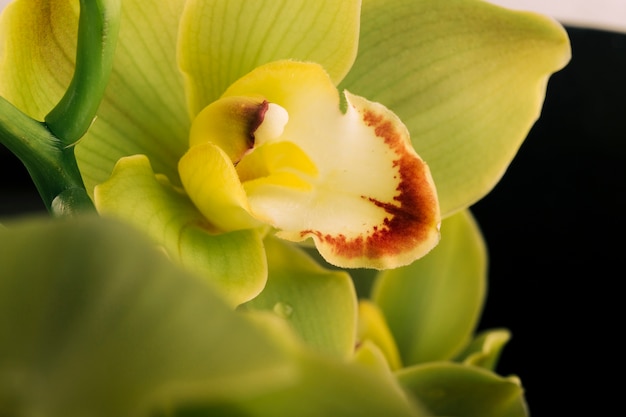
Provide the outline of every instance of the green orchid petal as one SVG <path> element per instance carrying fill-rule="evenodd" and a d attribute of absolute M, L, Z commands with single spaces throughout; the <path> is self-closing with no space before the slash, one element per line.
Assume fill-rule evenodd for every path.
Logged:
<path fill-rule="evenodd" d="M 456 360 L 464 364 L 481 367 L 490 370 L 494 372 L 502 350 L 511 338 L 511 333 L 505 329 L 495 329 L 482 332 L 471 342 L 457 358 Z"/>
<path fill-rule="evenodd" d="M 468 206 L 489 192 L 502 175 L 540 112 L 549 75 L 563 67 L 570 57 L 568 38 L 562 27 L 547 18 L 529 13 L 508 11 L 485 2 L 472 0 L 365 0 L 363 4 L 361 35 L 357 60 L 341 87 L 384 104 L 397 114 L 408 127 L 415 149 L 429 164 L 438 190 L 443 218 Z"/>
<path fill-rule="evenodd" d="M 374 286 L 372 298 L 382 311 L 394 336 L 404 364 L 409 365 L 430 361 L 451 359 L 467 344 L 476 325 L 483 304 L 486 288 L 486 250 L 481 234 L 470 213 L 463 211 L 443 221 L 441 242 L 428 256 L 406 267 L 381 272 Z"/>
<path fill-rule="evenodd" d="M 248 206 L 252 215 L 278 229 L 278 237 L 299 242 L 312 236 L 319 251 L 328 262 L 343 267 L 390 268 L 405 265 L 426 254 L 439 240 L 439 215 L 436 191 L 427 166 L 412 148 L 407 130 L 399 119 L 384 106 L 347 93 L 348 111 L 344 114 L 339 109 L 339 94 L 323 68 L 316 64 L 291 61 L 277 61 L 257 68 L 231 85 L 220 100 L 243 97 L 263 97 L 269 104 L 261 124 L 241 123 L 259 128 L 248 133 L 254 137 L 251 148 L 244 153 L 236 168 L 247 196 L 247 203 L 240 203 L 241 208 Z M 217 208 L 221 203 L 208 201 L 214 187 L 189 186 L 182 180 L 192 199 Z M 224 168 L 218 178 L 205 181 L 227 183 L 226 189 L 216 191 L 221 197 L 235 189 L 232 171 Z M 184 157 L 179 168 L 182 177 L 196 168 L 187 168 L 188 161 Z M 192 195 L 198 189 L 206 191 L 196 196 Z M 228 175 L 229 181 L 222 181 L 221 176 Z M 242 141 L 241 135 L 236 135 L 235 141 Z M 229 161 L 225 151 L 223 161 Z M 218 209 L 210 209 L 218 216 Z M 197 117 L 204 118 L 204 111 Z M 206 123 L 194 121 L 194 125 Z"/>
<path fill-rule="evenodd" d="M 269 268 L 267 285 L 259 296 L 244 305 L 251 310 L 270 311 L 285 319 L 306 344 L 318 350 L 344 358 L 350 357 L 354 351 L 357 315 L 356 295 L 349 275 L 343 271 L 329 270 L 321 267 L 300 249 L 288 243 L 268 236 L 265 241 Z"/>
<path fill-rule="evenodd" d="M 181 32 L 179 46 L 179 63 L 185 76 L 189 110 L 192 117 L 222 94 L 230 84 L 260 65 L 282 59 L 295 59 L 320 63 L 328 72 L 335 84 L 343 78 L 351 66 L 356 55 L 359 27 L 360 0 L 321 0 L 313 2 L 306 0 L 274 1 L 218 0 L 187 0 L 181 24 Z"/>
<path fill-rule="evenodd" d="M 401 370 L 396 374 L 402 386 L 423 404 L 432 416 L 485 417 L 527 417 L 528 413 L 521 386 L 518 379 L 514 377 L 504 378 L 481 368 L 445 362 L 434 362 Z"/>
<path fill-rule="evenodd" d="M 76 149 L 77 158 L 87 189 L 91 193 L 94 186 L 107 179 L 119 157 L 137 154 L 147 154 L 158 172 L 162 172 L 174 181 L 177 177 L 176 163 L 187 147 L 189 124 L 183 89 L 183 80 L 176 63 L 176 44 L 178 25 L 184 1 L 123 0 L 121 24 L 112 73 L 95 121 Z M 30 116 L 42 120 L 64 94 L 73 74 L 78 16 L 78 0 L 17 0 L 3 11 L 0 32 L 3 44 L 0 65 L 0 94 Z"/>
<path fill-rule="evenodd" d="M 147 233 L 174 259 L 206 279 L 210 283 L 217 285 L 227 299 L 234 305 L 247 301 L 258 294 L 265 284 L 267 273 L 267 265 L 261 237 L 257 230 L 251 229 L 224 233 L 208 222 L 184 193 L 169 184 L 163 176 L 156 177 L 148 160 L 143 154 L 120 159 L 110 179 L 95 188 L 95 203 L 98 210 L 102 215 L 113 216 L 126 220 Z"/>
<path fill-rule="evenodd" d="M 170 410 L 180 404 L 200 403 L 221 403 L 229 399 L 240 400 L 274 391 L 293 382 L 299 367 L 274 337 L 235 312 L 211 288 L 167 260 L 144 235 L 130 230 L 126 225 L 95 217 L 64 222 L 40 220 L 9 224 L 8 228 L 0 230 L 0 262 L 2 269 L 0 282 L 0 415 L 64 417 L 93 416 L 154 416 Z"/>
<path fill-rule="evenodd" d="M 0 23 L 0 34 L 2 41 L 2 58 L 0 62 L 0 94 L 31 117 L 43 121 L 45 116 L 60 100 L 71 80 L 74 70 L 74 63 L 78 25 L 79 2 L 36 0 L 32 1 L 18 0 L 8 5 L 3 11 Z"/>

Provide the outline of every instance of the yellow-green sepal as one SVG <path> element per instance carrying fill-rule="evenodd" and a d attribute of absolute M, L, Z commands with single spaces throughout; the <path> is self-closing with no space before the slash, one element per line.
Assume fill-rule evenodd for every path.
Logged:
<path fill-rule="evenodd" d="M 322 0 L 313 2 L 305 0 L 292 0 L 288 2 L 231 0 L 227 1 L 187 1 L 181 22 L 181 29 L 179 43 L 179 64 L 184 74 L 189 110 L 192 117 L 209 104 L 214 101 L 236 80 L 262 64 L 282 59 L 294 59 L 319 63 L 328 71 L 335 84 L 343 78 L 350 68 L 356 56 L 359 30 L 361 0 Z"/>
<path fill-rule="evenodd" d="M 502 350 L 511 338 L 511 334 L 509 330 L 505 329 L 493 329 L 480 332 L 455 360 L 467 365 L 482 367 L 491 371 L 495 371 Z"/>
<path fill-rule="evenodd" d="M 432 362 L 403 369 L 396 374 L 400 384 L 426 408 L 430 415 L 437 416 L 450 416 L 513 417 L 527 417 L 528 413 L 523 390 L 517 377 L 502 377 L 482 368 L 470 366 L 449 362 Z"/>
<path fill-rule="evenodd" d="M 353 67 L 339 87 L 384 104 L 398 115 L 409 129 L 414 147 L 429 165 L 439 193 L 442 217 L 446 217 L 472 204 L 489 192 L 505 171 L 541 110 L 548 77 L 566 64 L 570 57 L 570 47 L 566 32 L 559 24 L 548 18 L 534 14 L 507 10 L 482 1 L 468 0 L 366 0 L 363 5 L 358 56 Z"/>
<path fill-rule="evenodd" d="M 267 237 L 265 241 L 269 270 L 267 285 L 259 296 L 245 304 L 246 309 L 268 311 L 272 312 L 285 320 L 305 344 L 316 350 L 346 359 L 354 353 L 357 319 L 357 307 L 356 294 L 350 278 L 346 272 L 326 269 L 318 264 L 299 248 L 292 244 L 272 237 Z"/>
<path fill-rule="evenodd" d="M 120 159 L 110 179 L 97 187 L 95 191 L 95 203 L 98 210 L 102 215 L 120 218 L 134 225 L 152 237 L 156 243 L 164 248 L 170 257 L 193 271 L 218 288 L 232 305 L 238 305 L 254 297 L 263 289 L 267 276 L 267 266 L 261 233 L 258 229 L 250 229 L 228 232 L 224 232 L 209 222 L 198 210 L 184 193 L 170 184 L 165 177 L 155 175 L 148 159 L 143 154 Z"/>

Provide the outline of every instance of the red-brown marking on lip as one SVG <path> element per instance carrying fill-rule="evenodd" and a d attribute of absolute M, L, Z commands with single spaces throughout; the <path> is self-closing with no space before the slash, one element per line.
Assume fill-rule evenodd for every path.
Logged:
<path fill-rule="evenodd" d="M 254 100 L 243 100 L 232 109 L 232 118 L 236 120 L 241 118 L 245 123 L 245 129 L 243 133 L 245 136 L 245 142 L 234 147 L 229 154 L 229 156 L 236 167 L 246 153 L 253 149 L 256 141 L 255 134 L 263 122 L 266 114 L 269 108 L 269 103 L 266 99 L 258 103 Z"/>
<path fill-rule="evenodd" d="M 429 179 L 429 173 L 426 164 L 414 154 L 412 149 L 408 148 L 402 133 L 397 131 L 391 122 L 382 116 L 366 109 L 362 114 L 363 120 L 367 126 L 373 128 L 376 135 L 383 140 L 397 156 L 392 165 L 397 168 L 401 180 L 396 188 L 398 192 L 394 199 L 395 203 L 383 202 L 367 196 L 361 196 L 389 213 L 381 226 L 374 226 L 370 233 L 351 239 L 342 234 L 337 235 L 323 234 L 319 231 L 309 230 L 301 232 L 302 236 L 314 235 L 320 240 L 333 247 L 336 254 L 345 258 L 355 258 L 366 257 L 372 259 L 381 258 L 408 251 L 427 239 L 438 222 L 438 205 L 436 193 Z"/>
<path fill-rule="evenodd" d="M 267 100 L 263 100 L 258 107 L 255 112 L 253 112 L 249 118 L 248 130 L 249 132 L 249 144 L 250 148 L 254 146 L 255 140 L 255 135 L 254 137 L 256 131 L 264 121 L 265 115 L 269 107 L 269 103 Z"/>

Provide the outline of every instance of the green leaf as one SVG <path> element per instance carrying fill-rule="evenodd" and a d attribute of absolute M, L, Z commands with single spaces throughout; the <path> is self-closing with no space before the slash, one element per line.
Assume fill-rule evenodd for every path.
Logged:
<path fill-rule="evenodd" d="M 510 332 L 505 329 L 494 329 L 481 332 L 464 350 L 456 359 L 466 365 L 471 365 L 484 368 L 495 372 L 497 363 L 503 348 L 511 338 Z"/>
<path fill-rule="evenodd" d="M 408 365 L 431 361 L 452 359 L 467 344 L 477 323 L 485 296 L 487 260 L 486 249 L 479 230 L 469 211 L 463 211 L 443 221 L 441 243 L 427 256 L 406 267 L 381 272 L 373 290 L 372 300 L 379 305 L 395 338 L 403 363 Z"/>
<path fill-rule="evenodd" d="M 86 187 L 91 195 L 94 186 L 108 178 L 117 160 L 124 155 L 147 154 L 157 170 L 177 182 L 176 163 L 188 146 L 189 121 L 184 96 L 183 80 L 176 63 L 176 42 L 180 17 L 184 1 L 123 0 L 122 4 L 120 28 L 112 73 L 95 121 L 76 148 L 76 154 Z M 0 62 L 0 94 L 31 117 L 41 120 L 59 101 L 70 84 L 74 70 L 79 6 L 77 0 L 19 0 L 12 3 L 4 10 L 0 26 L 0 37 L 3 41 L 3 58 Z"/>
<path fill-rule="evenodd" d="M 438 189 L 442 213 L 445 217 L 472 204 L 492 189 L 506 169 L 540 112 L 549 75 L 563 67 L 570 57 L 569 43 L 565 30 L 553 21 L 530 13 L 508 11 L 486 2 L 471 0 L 364 0 L 363 6 L 358 56 L 352 69 L 340 87 L 383 104 L 396 113 L 408 127 L 416 150 L 429 165 Z"/>
<path fill-rule="evenodd" d="M 249 229 L 224 233 L 216 229 L 196 208 L 185 194 L 171 185 L 164 176 L 155 176 L 148 159 L 142 154 L 120 160 L 110 179 L 96 188 L 95 197 L 96 206 L 101 214 L 122 219 L 132 224 L 152 237 L 156 243 L 165 248 L 169 256 L 216 286 L 233 305 L 242 303 L 257 295 L 263 289 L 267 276 L 267 264 L 260 232 L 254 229 Z"/>
<path fill-rule="evenodd" d="M 285 319 L 306 344 L 320 351 L 344 358 L 350 357 L 354 351 L 356 334 L 357 308 L 356 294 L 349 276 L 346 272 L 326 269 L 320 266 L 304 252 L 292 244 L 268 236 L 265 241 L 269 269 L 267 284 L 261 294 L 245 305 L 247 309 L 270 311 Z"/>
<path fill-rule="evenodd" d="M 316 62 L 324 66 L 336 84 L 348 73 L 356 55 L 359 25 L 360 0 L 319 0 L 314 2 L 305 0 L 275 1 L 250 1 L 242 0 L 214 1 L 193 0 L 187 2 L 181 25 L 182 30 L 179 45 L 180 66 L 185 75 L 187 95 L 190 113 L 193 117 L 203 108 L 218 98 L 230 84 L 260 65 L 282 59 L 293 59 Z"/>
<path fill-rule="evenodd" d="M 293 380 L 294 366 L 281 347 L 269 339 L 266 333 L 232 310 L 203 282 L 176 267 L 143 236 L 118 223 L 94 217 L 70 222 L 41 220 L 10 224 L 0 231 L 0 264 L 2 268 L 0 285 L 0 415 L 91 416 L 151 416 L 155 409 L 168 408 L 174 404 L 198 401 L 213 402 L 262 393 Z"/>
<path fill-rule="evenodd" d="M 398 379 L 403 387 L 417 398 L 434 416 L 477 417 L 524 417 L 528 415 L 522 389 L 516 377 L 504 378 L 481 368 L 451 363 L 430 363 L 400 370 L 397 374 Z"/>
<path fill-rule="evenodd" d="M 0 415 L 21 416 L 73 417 L 218 415 L 283 417 L 335 415 L 340 416 L 423 416 L 390 375 L 365 366 L 316 353 L 298 343 L 283 322 L 258 312 L 243 314 L 235 312 L 203 282 L 176 267 L 143 236 L 114 221 L 95 217 L 64 221 L 36 220 L 10 224 L 0 230 L 0 266 L 0 411 Z"/>
<path fill-rule="evenodd" d="M 335 416 L 350 417 L 375 417 L 386 416 L 401 417 L 405 416 L 422 417 L 427 416 L 416 402 L 408 399 L 395 380 L 381 372 L 356 364 L 347 364 L 339 365 L 320 356 L 303 355 L 300 361 L 301 381 L 284 390 L 253 399 L 238 409 L 244 411 L 242 415 L 258 417 L 296 416 L 301 417 Z"/>
<path fill-rule="evenodd" d="M 335 357 L 320 354 L 293 340 L 288 340 L 284 321 L 277 321 L 278 317 L 265 315 L 257 311 L 251 314 L 258 319 L 257 323 L 268 329 L 282 340 L 290 358 L 294 359 L 297 372 L 292 381 L 284 384 L 278 389 L 270 389 L 260 395 L 253 393 L 238 400 L 179 407 L 167 416 L 192 417 L 212 415 L 221 416 L 274 417 L 317 417 L 321 416 L 366 417 L 392 416 L 397 417 L 423 417 L 427 415 L 417 401 L 410 398 L 384 364 L 384 358 L 380 357 L 362 361 L 367 363 L 346 362 Z"/>

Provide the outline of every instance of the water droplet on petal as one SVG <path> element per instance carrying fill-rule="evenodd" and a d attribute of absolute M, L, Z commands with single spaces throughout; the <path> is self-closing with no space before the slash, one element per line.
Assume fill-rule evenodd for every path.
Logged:
<path fill-rule="evenodd" d="M 277 302 L 273 307 L 273 309 L 274 313 L 275 313 L 281 317 L 286 319 L 290 317 L 293 313 L 293 308 L 290 304 L 282 302 Z"/>

